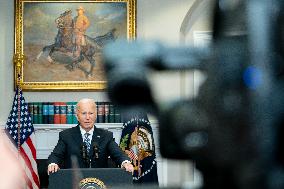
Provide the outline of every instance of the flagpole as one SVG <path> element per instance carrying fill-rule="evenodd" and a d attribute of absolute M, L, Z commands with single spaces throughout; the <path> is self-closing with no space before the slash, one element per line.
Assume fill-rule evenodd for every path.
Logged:
<path fill-rule="evenodd" d="M 18 130 L 17 128 L 18 134 L 18 141 L 17 145 L 18 153 L 20 153 L 20 136 L 21 138 L 20 134 L 21 124 L 21 119 L 20 121 L 21 117 L 21 111 L 20 96 L 20 90 L 21 90 L 19 86 L 20 86 L 19 83 L 20 78 L 18 74 L 17 87 L 18 85 L 17 90 L 18 88 L 17 93 L 17 95 L 18 99 L 17 97 L 18 103 L 18 123 L 17 121 L 18 125 Z"/>
<path fill-rule="evenodd" d="M 136 166 L 138 166 L 137 170 L 138 172 L 138 176 L 141 176 L 140 160 L 140 150 L 138 144 L 138 138 L 139 126 L 138 122 L 139 116 L 137 115 L 135 116 L 136 122 L 136 130 L 135 128 L 136 132 L 136 144 L 138 149 L 137 153 L 138 159 L 138 165 Z"/>
<path fill-rule="evenodd" d="M 21 129 L 21 106 L 20 102 L 21 102 L 20 98 L 21 86 L 21 78 L 22 66 L 24 62 L 24 58 L 25 59 L 23 54 L 15 54 L 13 59 L 16 66 L 16 71 L 15 75 L 16 79 L 16 87 L 17 91 L 18 109 L 17 108 L 18 115 L 18 129 L 17 127 L 18 135 L 18 139 L 17 143 L 18 155 L 20 152 L 20 145 L 21 147 L 20 141 L 21 137 L 20 133 Z"/>

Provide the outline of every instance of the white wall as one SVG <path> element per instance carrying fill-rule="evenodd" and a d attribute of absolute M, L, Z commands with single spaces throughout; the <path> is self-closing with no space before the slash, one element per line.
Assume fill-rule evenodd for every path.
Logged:
<path fill-rule="evenodd" d="M 137 18 L 138 18 L 137 22 L 138 24 L 137 29 L 138 39 L 153 40 L 158 40 L 164 44 L 171 45 L 178 45 L 180 37 L 180 27 L 185 16 L 194 1 L 195 0 L 138 0 L 137 5 L 138 5 Z"/>
<path fill-rule="evenodd" d="M 137 25 L 137 38 L 141 40 L 156 41 L 167 47 L 178 46 L 180 43 L 180 28 L 184 18 L 194 1 L 195 0 L 138 0 Z M 180 99 L 186 97 L 193 97 L 193 76 L 192 72 L 187 72 L 187 74 L 179 72 L 152 72 L 149 75 L 151 86 L 153 92 L 156 100 L 160 103 L 168 102 L 172 100 Z"/>
<path fill-rule="evenodd" d="M 0 123 L 6 122 L 9 112 L 10 107 L 12 103 L 13 95 L 13 60 L 12 62 L 14 44 L 13 43 L 14 21 L 13 23 L 14 14 L 13 9 L 14 5 L 13 1 L 0 0 L 0 5 L 1 3 L 0 10 L 0 21 L 1 25 L 0 30 Z"/>
<path fill-rule="evenodd" d="M 168 46 L 175 46 L 179 44 L 181 38 L 179 30 L 184 17 L 194 1 L 195 0 L 137 0 L 137 39 L 148 40 L 157 40 Z M 13 88 L 14 84 L 13 73 L 13 60 L 12 62 L 14 43 L 14 25 L 13 21 L 14 15 L 14 0 L 0 0 L 0 21 L 1 25 L 0 30 L 0 95 L 0 125 L 4 125 L 8 116 L 11 106 L 14 93 Z M 193 76 L 192 72 L 186 73 L 188 74 L 176 72 L 177 73 L 153 73 L 150 78 L 153 90 L 160 100 L 167 101 L 176 98 L 192 97 L 194 93 Z M 76 101 L 84 97 L 91 97 L 101 101 L 106 100 L 108 96 L 103 92 L 76 92 L 23 92 L 27 102 L 28 101 Z M 188 161 L 182 162 L 181 161 L 165 160 L 167 162 L 167 168 L 164 176 L 168 179 L 164 186 L 169 186 L 188 181 L 193 181 L 194 176 L 192 166 Z M 204 24 L 199 24 L 203 31 L 204 29 Z M 174 177 L 173 171 L 177 172 Z"/>

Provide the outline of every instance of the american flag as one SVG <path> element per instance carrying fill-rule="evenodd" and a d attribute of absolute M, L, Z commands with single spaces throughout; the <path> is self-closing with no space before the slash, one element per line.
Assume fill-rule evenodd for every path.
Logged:
<path fill-rule="evenodd" d="M 32 122 L 31 116 L 30 116 L 28 111 L 28 107 L 22 94 L 22 90 L 19 88 L 17 88 L 12 107 L 11 111 L 6 124 L 5 129 L 10 138 L 15 145 L 18 150 L 18 154 L 19 160 L 23 167 L 25 179 L 27 186 L 27 188 L 32 189 L 39 189 L 40 187 L 38 174 L 36 160 L 35 138 L 34 129 Z"/>
<path fill-rule="evenodd" d="M 146 112 L 141 112 L 143 111 L 137 112 L 134 111 L 123 114 L 123 123 L 124 121 L 120 142 L 120 146 L 125 152 L 132 161 L 133 165 L 134 165 L 133 182 L 139 184 L 145 183 L 153 185 L 158 185 L 157 163 L 155 159 L 156 158 L 153 131 Z M 142 155 L 140 158 L 139 154 L 144 152 L 148 152 L 146 156 Z M 125 149 L 129 149 L 128 151 Z"/>
<path fill-rule="evenodd" d="M 130 148 L 128 155 L 128 157 L 132 160 L 138 160 L 138 157 L 136 153 L 131 149 Z"/>

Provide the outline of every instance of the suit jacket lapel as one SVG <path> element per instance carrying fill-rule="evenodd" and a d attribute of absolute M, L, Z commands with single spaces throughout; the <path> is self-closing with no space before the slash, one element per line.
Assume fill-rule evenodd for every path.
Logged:
<path fill-rule="evenodd" d="M 78 145 L 79 143 L 79 146 L 81 146 L 83 142 L 83 140 L 80 129 L 79 127 L 81 126 L 77 125 L 72 131 L 72 136 L 74 140 Z"/>
<path fill-rule="evenodd" d="M 101 134 L 100 130 L 97 129 L 95 125 L 94 128 L 94 130 L 91 143 L 91 147 L 90 152 L 91 156 L 93 156 L 93 148 L 95 143 L 98 147 L 99 149 L 100 144 L 99 146 L 102 136 L 101 138 Z"/>

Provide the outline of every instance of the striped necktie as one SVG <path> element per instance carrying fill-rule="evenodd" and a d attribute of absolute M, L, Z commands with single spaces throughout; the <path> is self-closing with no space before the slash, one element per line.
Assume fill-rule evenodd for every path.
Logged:
<path fill-rule="evenodd" d="M 89 137 L 90 134 L 89 133 L 85 133 L 84 136 L 84 142 L 87 148 L 87 152 L 89 153 L 90 152 L 90 148 L 91 144 Z"/>

